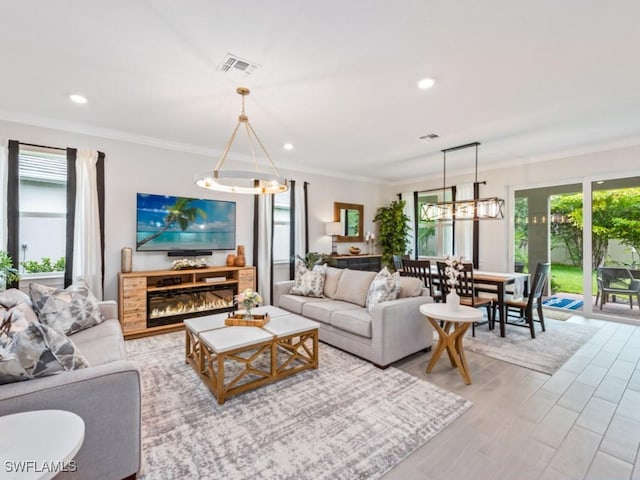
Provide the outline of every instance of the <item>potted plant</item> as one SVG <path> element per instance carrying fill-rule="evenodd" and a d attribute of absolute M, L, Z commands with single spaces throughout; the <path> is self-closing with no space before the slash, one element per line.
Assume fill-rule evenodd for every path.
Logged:
<path fill-rule="evenodd" d="M 382 254 L 382 263 L 392 269 L 394 269 L 393 256 L 406 254 L 409 241 L 408 236 L 410 225 L 409 223 L 410 219 L 404 212 L 405 200 L 393 200 L 389 206 L 378 208 L 376 215 L 373 220 L 378 226 L 378 245 L 380 246 Z"/>
<path fill-rule="evenodd" d="M 13 265 L 13 261 L 10 255 L 4 250 L 0 250 L 0 291 L 4 291 L 7 285 L 19 280 L 20 276 L 18 271 Z"/>
<path fill-rule="evenodd" d="M 303 257 L 297 254 L 295 258 L 303 262 L 308 270 L 312 270 L 315 265 L 321 265 L 326 262 L 330 256 L 316 252 L 309 252 Z"/>

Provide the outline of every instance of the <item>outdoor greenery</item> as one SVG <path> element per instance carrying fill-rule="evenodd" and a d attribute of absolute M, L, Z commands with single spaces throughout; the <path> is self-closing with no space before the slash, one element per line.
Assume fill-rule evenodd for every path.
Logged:
<path fill-rule="evenodd" d="M 378 208 L 376 215 L 373 220 L 378 226 L 378 243 L 382 252 L 382 263 L 392 269 L 394 268 L 393 259 L 393 255 L 402 255 L 406 254 L 409 241 L 408 236 L 410 228 L 410 219 L 404 212 L 405 200 L 394 200 L 389 206 Z"/>
<path fill-rule="evenodd" d="M 40 261 L 32 260 L 27 260 L 20 263 L 26 273 L 38 273 L 51 272 L 64 271 L 65 267 L 65 258 L 63 257 L 59 258 L 56 262 L 52 263 L 52 260 L 48 257 L 43 257 Z"/>
<path fill-rule="evenodd" d="M 556 292 L 572 293 L 583 294 L 583 272 L 582 268 L 570 265 L 554 264 L 551 267 L 552 289 Z M 592 275 L 593 289 L 594 293 L 597 289 L 596 282 L 596 274 L 594 270 Z"/>
<path fill-rule="evenodd" d="M 592 246 L 593 253 L 592 260 L 594 268 L 603 265 L 606 259 L 609 242 L 614 239 L 631 248 L 640 251 L 640 188 L 624 188 L 626 189 L 606 190 L 593 192 L 592 203 Z M 572 264 L 578 267 L 582 265 L 583 256 L 582 232 L 584 223 L 582 207 L 582 193 L 559 195 L 551 197 L 551 214 L 561 216 L 565 221 L 551 223 L 551 233 L 556 236 L 566 245 Z"/>
<path fill-rule="evenodd" d="M 13 261 L 11 256 L 4 250 L 0 250 L 0 275 L 7 284 L 9 284 L 19 280 L 20 276 L 18 270 L 13 267 Z"/>

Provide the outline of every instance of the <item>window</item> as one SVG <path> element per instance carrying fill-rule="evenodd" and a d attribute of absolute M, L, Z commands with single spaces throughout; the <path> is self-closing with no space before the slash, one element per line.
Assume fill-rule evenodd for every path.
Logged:
<path fill-rule="evenodd" d="M 27 277 L 31 274 L 45 272 L 59 272 L 59 276 L 63 277 L 66 242 L 66 222 L 67 168 L 66 152 L 60 150 L 19 145 L 19 217 L 20 271 L 22 275 Z"/>
<path fill-rule="evenodd" d="M 452 254 L 453 238 L 453 222 L 449 221 L 447 222 L 425 221 L 420 218 L 420 213 L 424 204 L 436 203 L 442 201 L 442 190 L 438 191 L 432 191 L 418 192 L 417 199 L 417 210 L 418 214 L 417 225 L 417 253 L 418 257 L 441 257 Z M 451 191 L 447 190 L 446 200 L 450 200 L 451 196 Z"/>
<path fill-rule="evenodd" d="M 273 226 L 273 263 L 288 263 L 290 260 L 290 233 L 291 223 L 290 218 L 291 214 L 290 199 L 290 192 L 285 192 L 274 195 Z"/>

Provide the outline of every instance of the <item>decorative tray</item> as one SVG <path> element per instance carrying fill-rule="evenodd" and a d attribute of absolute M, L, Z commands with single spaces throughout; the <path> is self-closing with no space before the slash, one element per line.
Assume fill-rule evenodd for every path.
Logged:
<path fill-rule="evenodd" d="M 225 325 L 230 326 L 252 326 L 261 327 L 265 325 L 269 322 L 270 318 L 268 314 L 253 314 L 251 319 L 245 318 L 245 314 L 241 313 L 233 312 L 225 319 Z"/>

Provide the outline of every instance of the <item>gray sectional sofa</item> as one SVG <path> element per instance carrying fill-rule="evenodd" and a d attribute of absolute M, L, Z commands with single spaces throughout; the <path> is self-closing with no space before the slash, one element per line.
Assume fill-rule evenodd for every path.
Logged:
<path fill-rule="evenodd" d="M 399 298 L 374 305 L 369 313 L 366 307 L 367 291 L 377 273 L 327 267 L 322 298 L 295 295 L 288 293 L 295 281 L 278 282 L 274 286 L 274 305 L 283 309 L 320 322 L 319 337 L 322 341 L 370 361 L 380 367 L 385 367 L 395 361 L 422 350 L 430 348 L 433 343 L 433 328 L 419 311 L 419 306 L 433 301 L 418 279 L 400 276 L 400 291 Z"/>
<path fill-rule="evenodd" d="M 89 367 L 19 382 L 0 385 L 0 416 L 27 411 L 46 409 L 58 409 L 74 412 L 85 421 L 85 439 L 75 458 L 77 472 L 61 472 L 55 479 L 71 479 L 116 480 L 135 476 L 141 465 L 141 386 L 140 373 L 136 365 L 127 359 L 122 331 L 117 316 L 116 302 L 108 301 L 99 303 L 104 322 L 69 336 L 77 348 L 88 361 Z M 30 305 L 29 297 L 15 290 L 22 295 Z"/>

